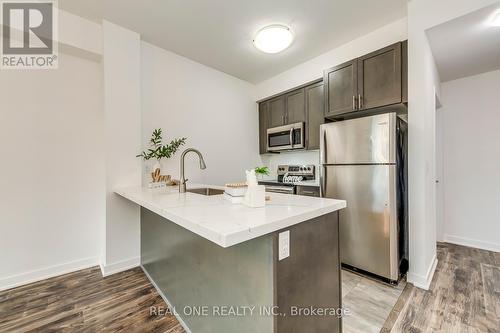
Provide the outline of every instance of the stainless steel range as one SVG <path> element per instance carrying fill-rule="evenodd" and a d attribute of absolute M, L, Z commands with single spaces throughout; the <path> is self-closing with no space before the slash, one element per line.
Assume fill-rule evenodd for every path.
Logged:
<path fill-rule="evenodd" d="M 279 165 L 277 169 L 277 180 L 272 180 L 260 181 L 259 184 L 266 186 L 266 192 L 270 192 L 290 194 L 297 194 L 298 190 L 298 186 L 314 187 L 315 175 L 315 165 Z M 307 195 L 307 192 L 302 194 Z M 319 183 L 318 188 L 319 190 Z"/>

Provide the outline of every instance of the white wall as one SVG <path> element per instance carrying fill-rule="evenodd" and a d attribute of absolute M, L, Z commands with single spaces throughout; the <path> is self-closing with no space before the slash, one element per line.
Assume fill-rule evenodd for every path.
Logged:
<path fill-rule="evenodd" d="M 103 21 L 103 39 L 104 43 L 103 52 L 104 96 L 106 163 L 106 222 L 104 250 L 101 266 L 104 275 L 110 274 L 136 266 L 140 263 L 140 210 L 138 206 L 114 193 L 116 187 L 141 185 L 141 162 L 136 158 L 141 146 L 141 65 L 140 38 L 139 34 L 108 22 Z"/>
<path fill-rule="evenodd" d="M 102 54 L 103 41 L 102 38 L 102 26 L 99 24 L 62 10 L 59 10 L 58 21 L 58 41 L 59 51 L 85 58 L 93 60 L 100 61 Z"/>
<path fill-rule="evenodd" d="M 316 57 L 267 80 L 257 84 L 257 100 L 259 100 L 316 79 L 322 78 L 324 70 L 394 43 L 407 39 L 407 20 L 404 18 L 382 27 L 370 33 Z"/>
<path fill-rule="evenodd" d="M 104 160 L 104 118 L 102 102 L 102 73 L 101 64 L 64 54 L 60 54 L 58 70 L 6 70 L 0 72 L 0 154 L 1 158 L 0 171 L 0 289 L 6 288 L 74 270 L 98 264 L 100 252 L 99 231 L 104 222 L 105 207 L 104 186 L 105 181 Z"/>
<path fill-rule="evenodd" d="M 409 73 L 409 157 L 410 253 L 410 268 L 408 276 L 408 280 L 417 286 L 425 289 L 429 287 L 437 263 L 436 258 L 436 188 L 435 184 L 436 176 L 435 97 L 440 91 L 439 77 L 426 35 L 426 30 L 444 22 L 468 13 L 495 2 L 497 0 L 443 0 L 439 1 L 429 0 L 414 0 L 408 2 Z"/>
<path fill-rule="evenodd" d="M 436 266 L 436 234 L 435 202 L 436 198 L 435 183 L 435 107 L 436 93 L 439 89 L 439 79 L 432 54 L 424 31 L 418 23 L 422 14 L 419 10 L 412 10 L 413 2 L 409 2 L 409 42 L 408 47 L 409 59 L 408 63 L 409 77 L 409 214 L 410 251 L 408 280 L 423 289 L 428 289 Z"/>
<path fill-rule="evenodd" d="M 186 177 L 191 182 L 214 184 L 246 180 L 244 170 L 255 167 L 258 163 L 258 115 L 253 85 L 142 41 L 142 141 L 145 149 L 153 129 L 161 127 L 164 132 L 164 141 L 179 137 L 188 137 L 187 144 L 172 158 L 164 163 L 164 169 L 175 178 L 179 179 L 179 160 L 181 151 L 186 148 L 191 147 L 199 149 L 204 156 L 207 166 L 206 170 L 199 170 L 198 157 L 194 154 L 186 156 Z"/>
<path fill-rule="evenodd" d="M 444 183 L 444 237 L 446 241 L 500 252 L 500 228 L 498 208 L 500 201 L 500 131 L 498 130 L 500 122 L 500 96 L 497 91 L 500 86 L 500 71 L 496 71 L 444 83 L 442 87 L 443 121 Z"/>

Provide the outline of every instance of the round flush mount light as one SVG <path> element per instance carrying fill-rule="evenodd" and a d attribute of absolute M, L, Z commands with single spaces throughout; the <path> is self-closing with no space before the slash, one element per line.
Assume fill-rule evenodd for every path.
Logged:
<path fill-rule="evenodd" d="M 253 41 L 256 48 L 263 52 L 272 54 L 281 52 L 290 46 L 293 40 L 293 34 L 290 29 L 290 28 L 284 25 L 274 24 L 275 25 L 270 25 L 263 28 L 258 31 Z"/>

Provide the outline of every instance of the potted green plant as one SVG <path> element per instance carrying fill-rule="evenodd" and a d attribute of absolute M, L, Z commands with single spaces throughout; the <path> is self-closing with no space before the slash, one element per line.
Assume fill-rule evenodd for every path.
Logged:
<path fill-rule="evenodd" d="M 159 173 L 161 173 L 161 160 L 165 158 L 167 159 L 173 156 L 181 146 L 185 144 L 187 138 L 180 138 L 174 139 L 168 144 L 163 144 L 162 133 L 162 129 L 158 128 L 153 131 L 149 144 L 150 147 L 145 151 L 135 157 L 140 157 L 147 161 L 153 159 L 157 161 L 151 170 L 155 171 L 159 168 Z"/>
<path fill-rule="evenodd" d="M 268 167 L 264 166 L 262 167 L 255 167 L 255 174 L 256 174 L 258 178 L 262 180 L 263 176 L 265 175 L 269 175 L 269 171 Z"/>

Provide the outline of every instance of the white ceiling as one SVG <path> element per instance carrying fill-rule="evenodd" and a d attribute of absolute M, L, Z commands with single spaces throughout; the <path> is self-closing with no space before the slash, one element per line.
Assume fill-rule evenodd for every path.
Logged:
<path fill-rule="evenodd" d="M 59 6 L 64 10 L 97 21 L 105 19 L 140 33 L 143 40 L 229 74 L 253 83 L 257 83 L 262 81 L 384 25 L 406 16 L 407 0 L 214 0 L 59 0 Z M 271 55 L 262 53 L 254 48 L 252 40 L 258 29 L 272 23 L 284 23 L 291 27 L 295 35 L 295 40 L 291 47 L 279 54 Z"/>
<path fill-rule="evenodd" d="M 495 70 L 500 69 L 500 27 L 494 27 L 488 24 L 491 20 L 493 15 L 500 12 L 500 2 L 493 5 L 434 27 L 427 31 L 428 37 L 441 80 L 443 82 Z"/>

